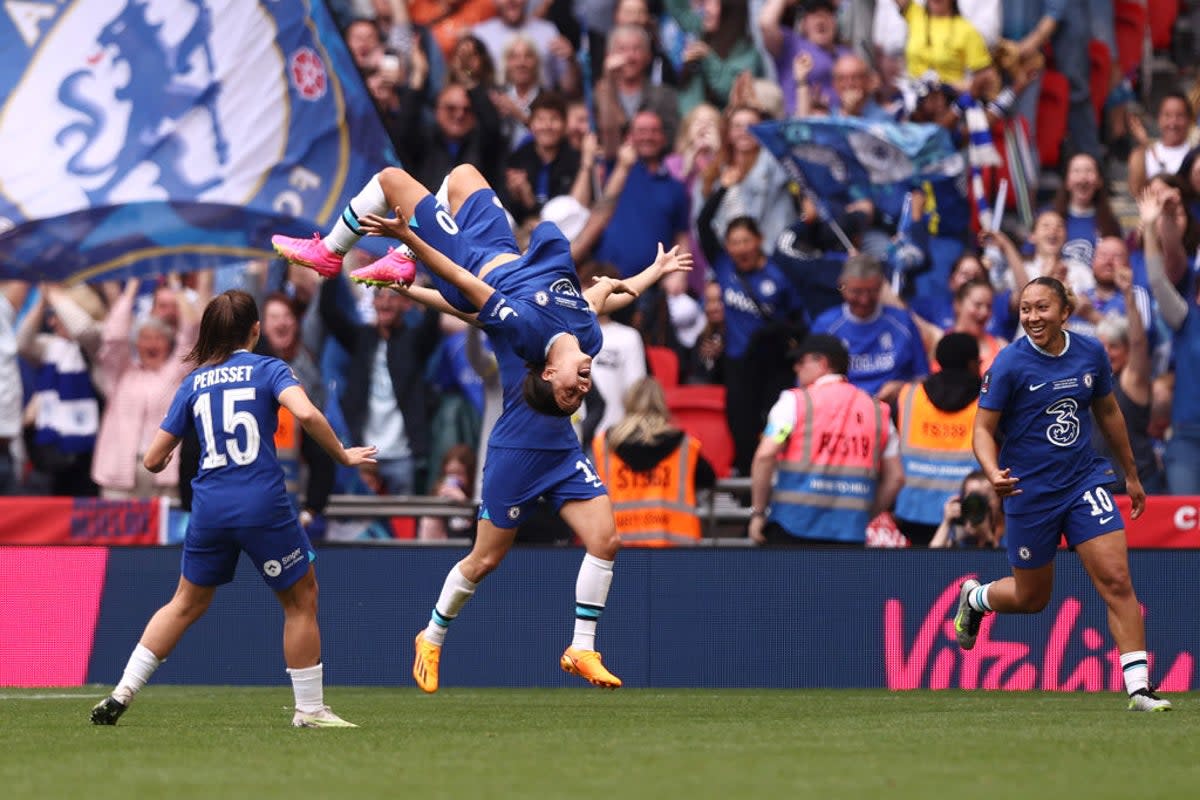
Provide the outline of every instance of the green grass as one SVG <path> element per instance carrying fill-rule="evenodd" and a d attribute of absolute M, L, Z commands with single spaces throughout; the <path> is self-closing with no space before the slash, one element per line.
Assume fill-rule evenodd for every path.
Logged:
<path fill-rule="evenodd" d="M 0 690 L 0 798 L 204 798 L 550 798 L 628 800 L 647 798 L 887 798 L 1134 799 L 1192 797 L 1200 785 L 1198 697 L 1176 696 L 1176 710 L 1167 714 L 1127 714 L 1121 695 L 964 692 L 681 690 L 501 690 L 445 689 L 431 697 L 412 689 L 330 688 L 326 699 L 340 715 L 362 726 L 356 730 L 291 730 L 289 688 L 149 687 L 116 728 L 90 726 L 86 712 L 105 690 Z"/>

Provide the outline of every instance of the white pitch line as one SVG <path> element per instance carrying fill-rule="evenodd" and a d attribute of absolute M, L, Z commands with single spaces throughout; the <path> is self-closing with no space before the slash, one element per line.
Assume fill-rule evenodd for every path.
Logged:
<path fill-rule="evenodd" d="M 103 695 L 81 694 L 67 694 L 0 694 L 0 701 L 9 700 L 45 700 L 68 699 L 91 699 L 104 696 Z"/>

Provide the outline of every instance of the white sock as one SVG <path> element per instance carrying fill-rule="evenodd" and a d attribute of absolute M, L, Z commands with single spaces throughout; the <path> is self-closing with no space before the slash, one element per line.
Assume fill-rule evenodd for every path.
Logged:
<path fill-rule="evenodd" d="M 294 669 L 290 668 L 286 669 L 292 681 L 295 701 L 295 710 L 312 714 L 324 708 L 323 695 L 323 662 L 311 667 Z"/>
<path fill-rule="evenodd" d="M 449 174 L 443 180 L 435 194 L 435 198 L 438 204 L 449 211 L 450 208 L 450 203 L 448 193 L 448 184 Z"/>
<path fill-rule="evenodd" d="M 572 647 L 587 650 L 595 650 L 595 637 L 598 620 L 604 609 L 613 578 L 614 561 L 600 559 L 589 554 L 585 554 L 578 575 L 576 585 L 576 617 Z"/>
<path fill-rule="evenodd" d="M 461 609 L 474 594 L 477 584 L 466 579 L 456 564 L 448 574 L 424 634 L 425 640 L 439 646 L 444 645 L 445 635 L 450 622 L 457 616 Z"/>
<path fill-rule="evenodd" d="M 968 604 L 973 610 L 986 613 L 993 610 L 988 601 L 988 593 L 991 583 L 987 583 L 973 589 L 968 595 Z"/>
<path fill-rule="evenodd" d="M 132 652 L 130 656 L 121 679 L 112 696 L 124 705 L 129 705 L 136 693 L 141 690 L 158 667 L 163 662 L 155 656 L 153 652 L 139 643 Z"/>
<path fill-rule="evenodd" d="M 1148 667 L 1148 659 L 1146 651 L 1140 650 L 1120 654 L 1120 661 L 1127 693 L 1131 695 L 1138 691 L 1149 688 Z"/>
<path fill-rule="evenodd" d="M 377 174 L 375 175 L 345 207 L 330 233 L 322 241 L 331 252 L 343 255 L 355 246 L 364 235 L 357 219 L 370 213 L 386 216 L 390 210 Z"/>

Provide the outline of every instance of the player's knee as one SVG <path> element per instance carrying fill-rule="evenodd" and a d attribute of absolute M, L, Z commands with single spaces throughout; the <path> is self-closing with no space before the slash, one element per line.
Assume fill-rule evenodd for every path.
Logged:
<path fill-rule="evenodd" d="M 621 546 L 620 538 L 614 526 L 593 537 L 587 551 L 596 557 L 609 561 L 614 560 Z"/>
<path fill-rule="evenodd" d="M 1123 565 L 1116 568 L 1099 573 L 1095 577 L 1095 582 L 1098 592 L 1108 601 L 1127 599 L 1134 595 L 1131 579 L 1127 567 Z"/>
<path fill-rule="evenodd" d="M 495 570 L 500 564 L 504 556 L 502 552 L 486 551 L 473 555 L 471 559 L 471 571 L 474 575 L 466 575 L 466 570 L 462 570 L 465 576 L 473 582 L 477 582 Z"/>

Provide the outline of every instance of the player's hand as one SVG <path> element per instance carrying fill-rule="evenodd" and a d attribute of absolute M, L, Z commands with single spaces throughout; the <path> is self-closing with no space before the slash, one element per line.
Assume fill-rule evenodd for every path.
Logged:
<path fill-rule="evenodd" d="M 623 281 L 618 279 L 611 278 L 604 276 L 594 278 L 594 285 L 608 285 L 610 294 L 627 294 L 636 298 L 639 294 L 637 291 Z"/>
<path fill-rule="evenodd" d="M 1022 493 L 1022 489 L 1015 488 L 1020 479 L 1012 476 L 1010 468 L 996 470 L 988 475 L 989 480 L 999 497 L 1003 498 L 1009 496 L 1014 496 Z"/>
<path fill-rule="evenodd" d="M 1146 494 L 1139 478 L 1135 475 L 1126 475 L 1126 490 L 1132 504 L 1131 519 L 1137 520 L 1145 510 Z"/>
<path fill-rule="evenodd" d="M 654 265 L 659 271 L 660 277 L 675 272 L 682 272 L 691 271 L 694 261 L 692 254 L 686 251 L 681 252 L 678 245 L 672 247 L 669 251 L 665 251 L 663 245 L 660 241 L 657 245 L 657 253 Z"/>
<path fill-rule="evenodd" d="M 372 213 L 360 218 L 358 221 L 368 236 L 383 236 L 397 239 L 407 243 L 417 237 L 409 225 L 408 219 L 398 206 L 394 209 L 395 217 L 389 218 Z"/>
<path fill-rule="evenodd" d="M 352 447 L 344 449 L 342 465 L 347 466 L 356 466 L 364 464 L 372 464 L 376 463 L 375 456 L 377 452 L 377 446 L 364 446 L 360 447 Z"/>

